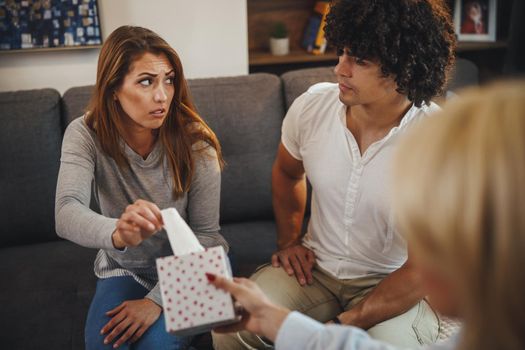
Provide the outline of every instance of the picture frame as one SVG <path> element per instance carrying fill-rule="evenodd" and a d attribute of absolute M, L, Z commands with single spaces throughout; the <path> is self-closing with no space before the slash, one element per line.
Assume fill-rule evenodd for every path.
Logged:
<path fill-rule="evenodd" d="M 0 0 L 0 52 L 32 51 L 74 49 L 100 47 L 102 43 L 102 36 L 99 17 L 97 0 Z"/>
<path fill-rule="evenodd" d="M 458 41 L 492 42 L 496 41 L 497 0 L 455 0 L 454 17 L 455 30 L 458 37 Z"/>

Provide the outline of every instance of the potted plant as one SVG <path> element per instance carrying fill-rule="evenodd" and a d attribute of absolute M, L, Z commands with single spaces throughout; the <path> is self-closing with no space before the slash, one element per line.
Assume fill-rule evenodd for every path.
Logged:
<path fill-rule="evenodd" d="M 289 43 L 288 32 L 286 26 L 283 22 L 278 22 L 274 24 L 271 34 L 270 41 L 270 49 L 272 54 L 278 56 L 287 55 L 289 52 Z"/>

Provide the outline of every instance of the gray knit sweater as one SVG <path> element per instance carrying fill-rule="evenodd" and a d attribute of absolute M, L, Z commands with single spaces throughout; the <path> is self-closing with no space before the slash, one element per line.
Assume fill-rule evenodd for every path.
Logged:
<path fill-rule="evenodd" d="M 155 264 L 156 258 L 173 254 L 164 230 L 158 232 L 137 247 L 129 247 L 122 251 L 114 248 L 111 237 L 118 219 L 128 205 L 140 198 L 154 203 L 161 209 L 175 207 L 193 230 L 203 246 L 208 247 L 221 245 L 228 251 L 228 245 L 219 232 L 220 170 L 215 150 L 210 147 L 204 152 L 194 153 L 196 169 L 190 190 L 182 197 L 175 200 L 172 194 L 172 180 L 170 170 L 160 142 L 156 144 L 152 152 L 144 159 L 123 142 L 124 151 L 129 161 L 131 170 L 121 170 L 113 159 L 104 153 L 95 133 L 85 123 L 84 118 L 77 118 L 67 128 L 63 139 L 61 161 L 57 185 L 55 211 L 56 229 L 59 236 L 86 247 L 100 249 L 96 257 L 94 270 L 97 277 L 104 278 L 119 276 L 131 276 L 150 291 L 146 297 L 161 305 L 161 298 Z M 91 193 L 100 210 L 100 214 L 90 209 Z"/>

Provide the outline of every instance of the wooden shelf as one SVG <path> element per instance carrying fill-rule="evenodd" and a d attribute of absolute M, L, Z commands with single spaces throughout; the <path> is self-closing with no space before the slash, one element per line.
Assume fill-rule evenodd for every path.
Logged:
<path fill-rule="evenodd" d="M 249 54 L 249 65 L 251 66 L 274 65 L 313 62 L 337 61 L 337 58 L 335 52 L 330 52 L 320 55 L 314 55 L 302 50 L 292 50 L 288 55 L 282 56 L 275 56 L 266 51 L 251 51 Z M 507 47 L 507 41 L 497 41 L 495 42 L 459 42 L 457 48 L 457 52 L 462 52 L 486 50 L 497 49 L 503 49 Z"/>
<path fill-rule="evenodd" d="M 498 41 L 494 42 L 458 42 L 457 48 L 456 50 L 457 52 L 474 51 L 484 50 L 497 49 L 503 49 L 507 47 L 507 42 L 505 41 Z"/>
<path fill-rule="evenodd" d="M 280 56 L 275 56 L 268 52 L 261 51 L 249 52 L 249 64 L 252 66 L 271 65 L 286 64 L 297 63 L 314 62 L 333 61 L 337 60 L 336 52 L 328 52 L 321 55 L 317 55 L 311 54 L 303 50 L 292 50 L 288 55 Z"/>

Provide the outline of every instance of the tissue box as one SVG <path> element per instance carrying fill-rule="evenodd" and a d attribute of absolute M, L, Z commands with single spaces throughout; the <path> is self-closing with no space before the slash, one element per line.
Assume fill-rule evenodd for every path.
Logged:
<path fill-rule="evenodd" d="M 169 333 L 180 336 L 186 336 L 206 332 L 217 326 L 236 322 L 238 319 L 236 315 L 232 298 L 230 294 L 216 288 L 208 282 L 205 273 L 212 273 L 230 278 L 232 277 L 229 261 L 223 247 L 219 246 L 181 256 L 172 256 L 156 259 L 159 280 L 164 310 L 166 329 Z"/>

